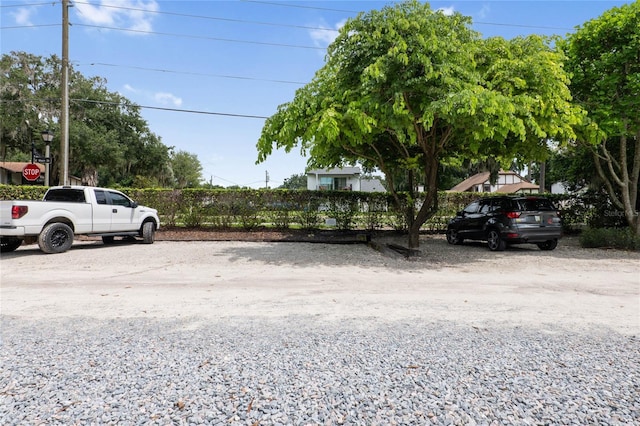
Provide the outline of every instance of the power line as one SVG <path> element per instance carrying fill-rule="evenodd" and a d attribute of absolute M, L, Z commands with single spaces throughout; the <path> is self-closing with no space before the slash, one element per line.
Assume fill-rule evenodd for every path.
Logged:
<path fill-rule="evenodd" d="M 270 117 L 264 116 L 242 114 L 226 113 L 197 110 L 182 109 L 165 107 L 158 107 L 145 105 L 133 104 L 133 106 L 145 109 L 160 110 L 164 111 L 179 112 L 195 114 L 210 115 L 241 118 L 262 119 L 267 119 Z M 70 101 L 77 102 L 100 104 L 123 106 L 128 104 L 118 102 L 100 101 L 85 99 L 70 99 Z"/>
<path fill-rule="evenodd" d="M 262 1 L 252 0 L 240 0 L 248 3 L 252 3 L 268 5 L 288 7 L 293 8 L 297 8 L 314 10 L 318 10 L 334 12 L 347 13 L 358 13 L 362 11 L 349 10 L 328 8 L 302 5 L 296 4 L 286 4 L 275 2 Z"/>
<path fill-rule="evenodd" d="M 29 28 L 53 27 L 59 27 L 62 25 L 59 23 L 57 24 L 48 24 L 28 25 L 18 26 L 0 27 L 0 30 L 22 29 Z"/>
<path fill-rule="evenodd" d="M 160 15 L 164 15 L 199 19 L 238 23 L 257 25 L 271 26 L 300 29 L 309 30 L 321 30 L 333 32 L 338 32 L 338 30 L 329 28 L 318 27 L 293 24 L 276 23 L 272 22 L 256 21 L 232 18 L 228 18 L 200 15 L 179 13 L 173 12 L 155 11 L 130 7 L 101 4 L 99 7 L 125 10 L 136 11 L 141 11 Z M 94 4 L 87 2 L 74 1 L 75 4 L 81 4 L 94 5 Z"/>
<path fill-rule="evenodd" d="M 85 64 L 76 63 L 77 66 L 87 65 L 90 66 L 100 66 L 131 69 L 164 73 L 178 74 L 208 77 L 233 79 L 279 83 L 285 84 L 304 85 L 308 83 L 304 82 L 272 79 L 231 75 L 217 74 L 212 74 L 173 70 L 150 68 L 135 66 L 94 62 Z"/>
<path fill-rule="evenodd" d="M 119 31 L 130 32 L 140 34 L 160 35 L 165 36 L 177 37 L 227 42 L 250 44 L 270 46 L 306 49 L 321 50 L 325 50 L 325 47 L 309 46 L 297 45 L 278 43 L 263 42 L 223 38 L 204 36 L 170 33 L 131 29 L 84 24 L 71 24 L 74 26 Z"/>
<path fill-rule="evenodd" d="M 164 15 L 230 22 L 258 25 L 272 26 L 310 30 L 317 30 L 333 32 L 338 32 L 338 30 L 330 28 L 318 27 L 290 24 L 248 20 L 181 13 L 173 12 L 154 11 L 146 9 L 120 6 L 106 5 L 102 4 L 98 5 L 88 2 L 80 2 L 76 1 L 77 4 L 84 4 L 106 8 L 118 9 Z M 345 13 L 358 13 L 362 11 L 329 8 L 292 4 L 254 0 L 240 0 L 245 2 L 265 5 L 326 11 Z M 478 21 L 472 21 L 473 24 L 481 25 L 536 29 L 572 31 L 576 28 L 571 28 L 537 25 L 516 24 Z M 59 26 L 59 24 L 47 24 L 43 25 L 32 25 L 5 27 L 0 27 L 1 30 L 10 29 L 20 29 L 36 27 Z M 1 5 L 0 8 L 52 5 L 52 3 L 33 3 L 31 4 L 5 5 Z M 125 29 L 119 29 L 125 31 Z"/>
<path fill-rule="evenodd" d="M 240 118 L 260 119 L 262 120 L 270 118 L 266 116 L 244 114 L 228 113 L 197 110 L 184 109 L 143 105 L 133 103 L 129 103 L 95 100 L 79 98 L 70 98 L 68 101 L 78 103 L 85 103 L 109 105 L 120 106 L 130 106 L 142 109 L 146 109 L 166 111 L 188 113 L 194 114 L 209 115 L 222 116 Z M 0 104 L 7 103 L 16 103 L 29 101 L 38 103 L 41 102 L 59 102 L 59 99 L 45 98 L 33 98 L 29 99 L 16 99 L 8 100 L 4 99 L 0 100 Z"/>
<path fill-rule="evenodd" d="M 35 3 L 25 4 L 25 3 L 9 5 L 4 5 L 0 4 L 0 8 L 8 8 L 19 7 L 17 8 L 27 7 L 40 6 L 51 5 L 56 2 L 46 2 L 44 3 Z"/>
<path fill-rule="evenodd" d="M 296 8 L 344 13 L 359 13 L 363 11 L 337 9 L 320 7 L 286 3 L 273 2 L 257 0 L 239 0 L 244 2 L 251 3 L 292 8 Z M 573 28 L 555 27 L 535 25 L 513 24 L 488 22 L 474 21 L 471 22 L 474 24 L 498 26 L 521 28 L 538 29 L 560 30 L 567 31 L 572 31 L 575 29 Z"/>

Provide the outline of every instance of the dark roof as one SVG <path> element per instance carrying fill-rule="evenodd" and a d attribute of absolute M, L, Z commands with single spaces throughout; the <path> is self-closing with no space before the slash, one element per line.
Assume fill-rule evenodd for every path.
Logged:
<path fill-rule="evenodd" d="M 515 193 L 523 189 L 539 189 L 539 185 L 534 184 L 529 182 L 519 182 L 519 183 L 504 185 L 498 188 L 495 192 L 502 193 Z"/>
<path fill-rule="evenodd" d="M 534 189 L 540 186 L 531 183 L 515 172 L 509 171 L 501 170 L 498 175 L 512 175 L 516 176 L 522 180 L 522 182 L 513 184 L 503 185 L 498 188 L 495 192 L 510 193 L 516 192 L 521 189 Z M 489 181 L 490 177 L 490 172 L 482 172 L 468 178 L 449 190 L 451 192 L 464 192 L 469 190 L 473 187 Z"/>
<path fill-rule="evenodd" d="M 452 192 L 463 192 L 467 191 L 473 187 L 477 185 L 482 184 L 488 180 L 490 176 L 490 172 L 483 172 L 472 176 L 463 181 L 449 190 Z"/>
<path fill-rule="evenodd" d="M 7 170 L 14 173 L 22 173 L 22 171 L 27 164 L 31 164 L 28 162 L 0 162 L 0 168 Z M 45 166 L 39 163 L 35 163 L 38 167 L 42 173 L 45 172 Z"/>

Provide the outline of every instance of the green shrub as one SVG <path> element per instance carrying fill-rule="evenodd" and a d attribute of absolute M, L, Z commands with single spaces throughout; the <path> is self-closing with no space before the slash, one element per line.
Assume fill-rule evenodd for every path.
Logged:
<path fill-rule="evenodd" d="M 640 250 L 640 236 L 633 233 L 631 229 L 627 228 L 589 228 L 582 231 L 579 241 L 582 247 L 589 248 L 611 248 L 627 250 Z"/>

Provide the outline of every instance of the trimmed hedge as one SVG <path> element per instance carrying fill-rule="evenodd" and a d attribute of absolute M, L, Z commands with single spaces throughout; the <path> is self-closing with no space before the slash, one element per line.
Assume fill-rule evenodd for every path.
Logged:
<path fill-rule="evenodd" d="M 593 229 L 589 228 L 582 231 L 580 235 L 580 243 L 582 247 L 591 248 L 609 248 L 627 250 L 640 250 L 640 236 L 636 235 L 628 228 L 621 229 L 619 228 L 601 228 Z"/>
<path fill-rule="evenodd" d="M 150 188 L 142 189 L 120 188 L 120 190 L 141 204 L 156 208 L 164 226 L 202 227 L 216 229 L 236 228 L 249 230 L 261 227 L 281 229 L 321 229 L 330 227 L 342 230 L 365 230 L 392 229 L 403 231 L 407 229 L 405 214 L 409 201 L 407 196 L 400 210 L 396 207 L 390 194 L 347 191 L 332 191 L 241 189 L 236 190 L 218 189 L 186 189 L 182 190 Z M 589 195 L 577 196 L 546 194 L 558 206 L 566 232 L 571 232 L 602 222 L 600 213 L 604 208 L 612 209 L 609 205 L 600 205 L 602 200 Z M 443 191 L 438 193 L 438 212 L 422 226 L 425 232 L 444 232 L 450 218 L 470 202 L 480 197 L 495 194 L 473 193 L 452 193 Z M 42 199 L 47 188 L 39 186 L 0 185 L 0 199 Z M 417 198 L 416 205 L 420 205 L 421 199 Z M 327 219 L 336 220 L 329 225 Z"/>

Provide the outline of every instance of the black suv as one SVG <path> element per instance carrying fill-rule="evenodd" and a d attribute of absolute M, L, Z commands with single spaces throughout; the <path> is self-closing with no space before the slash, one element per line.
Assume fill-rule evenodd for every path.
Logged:
<path fill-rule="evenodd" d="M 535 243 L 541 250 L 553 250 L 557 245 L 562 232 L 560 218 L 556 209 L 549 199 L 539 196 L 497 196 L 477 200 L 470 204 L 461 211 L 449 222 L 447 230 L 447 241 L 451 244 L 462 244 L 465 239 L 487 241 L 489 249 L 493 251 L 503 251 L 508 244 Z"/>

